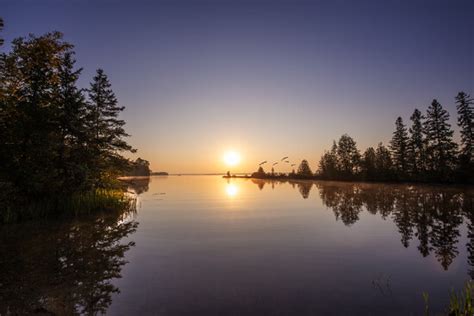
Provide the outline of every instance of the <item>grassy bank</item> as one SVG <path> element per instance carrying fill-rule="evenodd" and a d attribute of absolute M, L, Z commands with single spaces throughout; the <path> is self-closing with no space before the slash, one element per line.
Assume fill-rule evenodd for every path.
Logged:
<path fill-rule="evenodd" d="M 0 205 L 0 223 L 7 223 L 37 219 L 80 216 L 103 211 L 133 211 L 135 208 L 135 197 L 129 193 L 121 189 L 98 189 L 93 191 L 83 192 L 63 196 L 59 196 L 52 198 L 38 199 L 34 201 L 25 201 L 17 200 L 13 198 L 7 199 Z"/>

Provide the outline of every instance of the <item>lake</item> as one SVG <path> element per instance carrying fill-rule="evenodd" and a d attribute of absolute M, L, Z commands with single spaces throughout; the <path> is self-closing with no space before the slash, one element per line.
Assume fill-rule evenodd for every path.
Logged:
<path fill-rule="evenodd" d="M 468 279 L 474 278 L 474 189 L 465 187 L 297 181 L 283 182 L 248 179 L 224 179 L 219 176 L 158 176 L 136 182 L 132 189 L 137 193 L 137 210 L 128 214 L 105 213 L 78 220 L 31 222 L 0 227 L 0 315 L 30 313 L 68 315 L 73 313 L 120 315 L 421 315 L 424 309 L 423 292 L 428 293 L 432 313 L 441 313 L 447 305 L 451 288 L 460 290 Z"/>

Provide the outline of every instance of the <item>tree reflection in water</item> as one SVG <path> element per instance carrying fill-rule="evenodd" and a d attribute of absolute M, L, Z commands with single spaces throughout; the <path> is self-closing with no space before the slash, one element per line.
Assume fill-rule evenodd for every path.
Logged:
<path fill-rule="evenodd" d="M 123 239 L 136 230 L 137 223 L 131 219 L 130 212 L 105 212 L 90 218 L 65 222 L 57 221 L 48 221 L 4 226 L 0 231 L 1 242 L 0 247 L 0 315 L 23 315 L 35 313 L 51 315 L 71 315 L 80 314 L 93 315 L 105 312 L 111 303 L 111 295 L 120 291 L 111 281 L 121 277 L 121 269 L 126 262 L 124 258 L 125 253 L 134 245 L 133 241 L 123 241 Z"/>
<path fill-rule="evenodd" d="M 401 237 L 401 242 L 404 247 L 409 247 L 414 238 L 418 242 L 417 248 L 422 256 L 426 257 L 432 253 L 446 271 L 459 253 L 458 246 L 460 235 L 460 228 L 465 219 L 468 227 L 468 240 L 467 247 L 470 278 L 474 280 L 474 189 L 466 187 L 447 187 L 423 185 L 408 185 L 357 183 L 321 181 L 315 181 L 316 186 L 323 204 L 333 211 L 336 219 L 341 221 L 348 226 L 355 224 L 360 218 L 360 213 L 364 210 L 374 215 L 379 214 L 383 219 L 391 218 L 396 225 Z M 312 186 L 311 182 L 287 181 L 292 185 L 297 185 L 300 193 L 304 199 L 308 198 Z M 264 180 L 259 180 L 258 185 L 262 188 Z"/>
<path fill-rule="evenodd" d="M 414 238 L 418 239 L 418 249 L 425 258 L 432 252 L 446 271 L 454 259 L 459 253 L 457 246 L 460 235 L 460 227 L 463 222 L 463 215 L 467 218 L 473 212 L 472 205 L 473 194 L 472 189 L 464 188 L 450 188 L 434 186 L 420 186 L 377 184 L 347 183 L 324 183 L 318 182 L 317 186 L 323 203 L 334 211 L 337 219 L 341 219 L 344 224 L 348 225 L 353 224 L 359 219 L 358 214 L 364 209 L 373 214 L 379 213 L 384 219 L 390 215 L 396 225 L 401 236 L 401 242 L 404 247 L 409 247 L 410 243 Z M 469 234 L 472 235 L 472 224 L 469 229 Z M 468 249 L 473 247 L 470 242 Z"/>

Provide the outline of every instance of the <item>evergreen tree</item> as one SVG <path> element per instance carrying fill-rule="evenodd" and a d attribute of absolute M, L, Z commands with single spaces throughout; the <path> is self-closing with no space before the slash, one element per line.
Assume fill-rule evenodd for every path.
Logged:
<path fill-rule="evenodd" d="M 359 170 L 360 154 L 356 146 L 356 143 L 349 135 L 345 134 L 340 137 L 337 148 L 338 163 L 342 176 L 346 178 L 352 178 Z"/>
<path fill-rule="evenodd" d="M 38 37 L 31 35 L 27 38 L 17 38 L 12 43 L 12 51 L 8 54 L 4 55 L 1 75 L 2 89 L 0 105 L 0 134 L 3 144 L 0 156 L 2 163 L 0 167 L 0 176 L 6 183 L 10 183 L 25 195 L 41 197 L 52 195 L 64 190 L 61 173 L 57 168 L 57 162 L 62 145 L 59 124 L 57 119 L 60 109 L 57 102 L 57 96 L 60 68 L 65 54 L 71 51 L 72 45 L 62 40 L 62 33 L 54 32 Z"/>
<path fill-rule="evenodd" d="M 381 143 L 379 143 L 377 148 L 376 151 L 376 155 L 375 164 L 377 172 L 377 179 L 380 180 L 391 180 L 393 176 L 393 171 L 392 173 L 393 165 L 390 152 L 388 148 L 386 147 Z"/>
<path fill-rule="evenodd" d="M 370 148 L 367 148 L 363 155 L 362 161 L 361 166 L 362 164 L 362 172 L 365 180 L 376 180 L 377 178 L 376 156 L 376 153 L 374 148 L 372 147 L 368 147 Z"/>
<path fill-rule="evenodd" d="M 448 124 L 449 114 L 436 99 L 434 99 L 427 111 L 426 120 L 424 123 L 424 131 L 426 136 L 425 140 L 426 144 L 428 164 L 429 169 L 433 178 L 439 181 L 445 181 L 449 180 L 452 171 L 456 163 L 456 153 L 457 145 L 452 141 L 453 132 L 449 123 Z"/>
<path fill-rule="evenodd" d="M 461 147 L 461 154 L 469 158 L 469 160 L 474 159 L 474 100 L 470 98 L 470 95 L 460 91 L 456 97 L 456 103 L 458 114 L 458 124 L 460 128 L 462 149 Z"/>
<path fill-rule="evenodd" d="M 421 113 L 418 109 L 415 109 L 410 119 L 412 121 L 412 125 L 409 130 L 410 134 L 409 143 L 408 159 L 409 158 L 410 171 L 415 177 L 424 170 L 425 161 L 424 160 L 425 153 L 423 133 L 423 127 L 422 123 L 423 117 Z"/>
<path fill-rule="evenodd" d="M 336 179 L 338 175 L 337 152 L 337 145 L 335 141 L 334 140 L 333 145 L 331 151 L 327 152 L 324 153 L 320 160 L 318 172 L 320 176 L 324 179 Z"/>
<path fill-rule="evenodd" d="M 58 157 L 58 167 L 64 180 L 65 187 L 77 189 L 78 185 L 85 189 L 88 185 L 86 171 L 88 168 L 86 158 L 87 156 L 85 144 L 86 140 L 85 118 L 86 110 L 86 105 L 82 90 L 77 88 L 77 84 L 82 68 L 74 70 L 75 59 L 73 57 L 73 52 L 67 52 L 64 56 L 59 71 L 59 76 L 60 80 L 56 100 L 58 107 L 57 119 L 59 124 L 61 141 L 60 151 Z"/>
<path fill-rule="evenodd" d="M 313 175 L 313 174 L 307 160 L 302 160 L 302 161 L 299 166 L 297 171 L 297 175 L 300 177 L 306 178 L 314 176 Z"/>
<path fill-rule="evenodd" d="M 124 108 L 117 106 L 117 101 L 103 72 L 98 73 L 90 91 L 90 101 L 87 105 L 82 90 L 76 88 L 81 69 L 75 69 L 73 46 L 62 39 L 62 33 L 54 32 L 38 37 L 31 35 L 27 38 L 13 39 L 11 52 L 3 55 L 0 70 L 0 138 L 2 142 L 0 153 L 0 185 L 10 201 L 28 203 L 41 199 L 56 201 L 65 194 L 91 190 L 95 187 L 104 187 L 109 180 L 115 179 L 130 162 L 119 154 L 132 148 L 122 139 L 127 135 L 123 128 L 124 122 L 118 119 L 118 115 Z"/>
<path fill-rule="evenodd" d="M 118 102 L 111 88 L 111 85 L 106 75 L 102 69 L 98 69 L 88 92 L 89 101 L 87 105 L 87 119 L 92 141 L 88 144 L 90 152 L 95 158 L 96 162 L 93 171 L 94 175 L 94 179 L 98 179 L 95 185 L 103 184 L 103 179 L 111 178 L 111 175 L 119 173 L 126 169 L 128 163 L 126 159 L 122 157 L 120 153 L 125 151 L 136 152 L 123 138 L 129 136 L 124 129 L 125 122 L 118 118 L 120 112 L 124 110 L 124 107 L 118 106 Z"/>
<path fill-rule="evenodd" d="M 4 25 L 3 19 L 1 17 L 0 19 L 0 31 L 3 31 Z M 4 42 L 4 39 L 2 38 L 0 38 L 0 46 L 2 46 Z"/>
<path fill-rule="evenodd" d="M 392 139 L 390 143 L 390 147 L 393 159 L 394 166 L 399 176 L 403 178 L 405 173 L 407 169 L 407 165 L 408 137 L 407 130 L 405 126 L 401 117 L 398 117 L 395 123 L 397 129 L 394 131 Z"/>

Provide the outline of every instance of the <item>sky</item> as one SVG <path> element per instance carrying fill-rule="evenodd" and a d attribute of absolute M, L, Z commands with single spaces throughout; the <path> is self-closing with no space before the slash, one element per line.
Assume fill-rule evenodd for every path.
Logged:
<path fill-rule="evenodd" d="M 0 0 L 0 15 L 5 21 L 3 36 L 7 43 L 14 38 L 32 33 L 38 35 L 55 30 L 63 32 L 65 39 L 75 45 L 77 67 L 83 67 L 80 85 L 86 89 L 97 67 L 102 68 L 108 75 L 120 104 L 126 107 L 122 117 L 127 122 L 126 129 L 131 136 L 127 141 L 139 151 L 132 158 L 141 157 L 150 161 L 152 170 L 176 173 L 252 172 L 260 161 L 274 162 L 287 155 L 293 164 L 306 158 L 314 170 L 322 153 L 344 133 L 352 135 L 361 150 L 390 140 L 396 118 L 400 115 L 407 124 L 415 107 L 424 112 L 434 97 L 451 113 L 451 122 L 458 138 L 454 97 L 460 91 L 474 94 L 474 1 L 294 1 L 247 0 L 195 1 L 41 0 Z M 223 160 L 223 155 L 230 150 L 240 153 L 241 162 L 230 168 Z M 289 171 L 287 165 L 277 165 L 276 171 Z M 2 48 L 8 51 L 8 44 Z"/>

